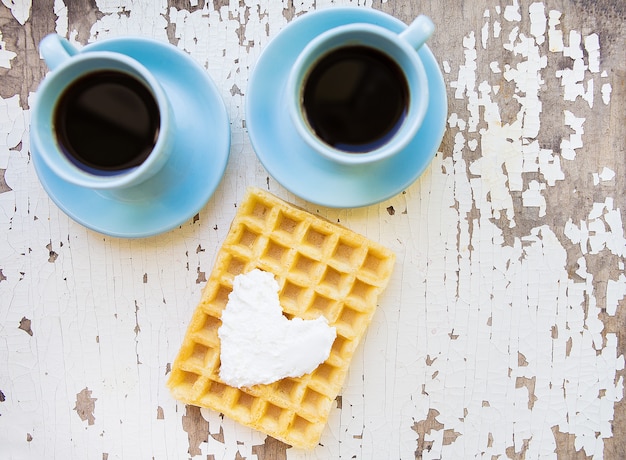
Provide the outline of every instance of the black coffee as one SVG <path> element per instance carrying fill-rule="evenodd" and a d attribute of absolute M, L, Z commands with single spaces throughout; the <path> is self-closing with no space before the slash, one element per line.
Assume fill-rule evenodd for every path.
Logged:
<path fill-rule="evenodd" d="M 409 95 L 408 85 L 403 72 L 395 61 L 378 50 L 366 46 L 354 45 L 340 48 L 329 53 L 321 58 L 311 71 L 305 82 L 303 92 L 303 105 L 305 114 L 309 124 L 318 137 L 334 148 L 353 153 L 364 153 L 375 149 L 386 143 L 398 130 L 406 115 Z"/>
<path fill-rule="evenodd" d="M 156 142 L 159 133 L 160 117 L 157 103 L 147 87 L 134 77 L 124 73 L 106 70 L 93 72 L 82 77 L 67 88 L 62 95 L 55 110 L 54 126 L 58 141 L 68 158 L 81 169 L 97 174 L 113 174 L 139 165 L 148 157 Z"/>

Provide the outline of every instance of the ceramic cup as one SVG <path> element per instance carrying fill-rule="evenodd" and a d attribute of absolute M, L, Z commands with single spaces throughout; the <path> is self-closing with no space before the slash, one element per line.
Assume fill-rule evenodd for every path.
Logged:
<path fill-rule="evenodd" d="M 54 174 L 69 183 L 86 188 L 119 193 L 137 186 L 156 174 L 163 166 L 171 153 L 173 125 L 170 103 L 157 80 L 144 66 L 135 60 L 119 53 L 100 51 L 81 53 L 64 38 L 53 34 L 45 37 L 40 44 L 40 53 L 51 71 L 38 88 L 31 116 L 31 141 L 37 153 Z M 110 93 L 101 93 L 100 99 L 85 95 L 96 86 L 81 90 L 80 85 L 95 75 L 99 78 L 94 85 L 114 84 Z M 83 160 L 96 150 L 103 161 L 90 162 Z M 63 106 L 71 107 L 64 110 L 75 115 L 65 120 L 58 112 Z M 129 152 L 127 156 L 109 158 L 120 151 Z M 123 161 L 141 150 L 134 161 Z M 149 123 L 144 119 L 150 111 Z M 71 154 L 79 150 L 81 155 Z"/>
<path fill-rule="evenodd" d="M 406 147 L 416 134 L 426 113 L 428 101 L 428 81 L 418 50 L 434 32 L 434 25 L 428 17 L 420 15 L 399 35 L 375 24 L 356 23 L 336 27 L 317 36 L 300 52 L 288 76 L 286 91 L 288 111 L 299 135 L 315 152 L 336 163 L 352 165 L 371 163 L 391 157 Z"/>

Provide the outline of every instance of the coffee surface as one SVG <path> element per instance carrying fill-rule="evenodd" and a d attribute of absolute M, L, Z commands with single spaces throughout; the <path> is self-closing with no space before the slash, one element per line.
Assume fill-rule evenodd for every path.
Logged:
<path fill-rule="evenodd" d="M 122 171 L 140 165 L 150 154 L 158 138 L 160 121 L 159 109 L 156 101 L 146 86 L 134 77 L 121 72 L 106 70 L 87 74 L 76 81 L 65 90 L 58 103 L 55 112 L 54 126 L 58 141 L 67 157 L 75 164 L 82 169 L 95 174 L 109 174 Z"/>
<path fill-rule="evenodd" d="M 404 74 L 396 62 L 385 54 L 373 48 L 359 45 L 337 48 L 324 56 L 313 67 L 305 81 L 302 100 L 305 116 L 312 129 L 320 139 L 334 148 L 353 153 L 366 153 L 383 145 L 396 133 L 406 116 L 409 90 Z"/>

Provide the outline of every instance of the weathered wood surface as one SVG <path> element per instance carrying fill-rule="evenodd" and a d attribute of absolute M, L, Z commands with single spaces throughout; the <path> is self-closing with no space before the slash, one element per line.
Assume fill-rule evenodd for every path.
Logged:
<path fill-rule="evenodd" d="M 623 1 L 416 1 L 358 2 L 361 6 L 381 9 L 408 23 L 418 13 L 430 14 L 438 28 L 429 45 L 443 68 L 449 99 L 449 121 L 441 149 L 428 172 L 403 193 L 379 205 L 353 210 L 323 209 L 301 201 L 282 189 L 258 163 L 246 134 L 244 98 L 248 76 L 263 48 L 291 19 L 310 10 L 350 2 L 304 2 L 169 0 L 2 0 L 0 12 L 0 458 L 204 458 L 208 459 L 367 458 L 624 458 L 626 450 L 625 410 L 623 396 L 626 302 L 625 190 L 626 40 L 623 29 L 626 7 Z M 299 452 L 211 413 L 175 403 L 165 388 L 167 373 L 218 247 L 247 185 L 267 186 L 272 192 L 388 245 L 398 253 L 398 266 L 318 447 L 311 453 Z M 232 122 L 232 154 L 226 174 L 216 194 L 198 216 L 176 230 L 157 237 L 131 241 L 105 237 L 75 224 L 53 205 L 38 183 L 30 158 L 28 138 L 29 100 L 46 71 L 36 49 L 40 38 L 54 30 L 80 44 L 115 36 L 141 35 L 169 41 L 192 55 L 218 83 Z"/>

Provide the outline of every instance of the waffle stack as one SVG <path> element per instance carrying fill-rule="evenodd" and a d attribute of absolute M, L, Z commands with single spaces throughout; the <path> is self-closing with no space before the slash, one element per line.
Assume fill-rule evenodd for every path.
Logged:
<path fill-rule="evenodd" d="M 297 448 L 310 449 L 317 445 L 334 401 L 342 386 L 353 354 L 373 316 L 379 295 L 386 286 L 392 272 L 395 256 L 390 250 L 358 234 L 295 207 L 260 189 L 250 188 L 233 221 L 189 326 L 180 350 L 173 364 L 168 385 L 174 397 L 182 402 L 218 411 L 246 426 L 251 427 Z M 248 272 L 255 268 L 273 273 L 280 286 L 279 299 L 285 315 L 289 318 L 315 319 L 323 314 L 338 333 L 328 359 L 311 373 L 298 378 L 285 378 L 274 383 L 238 389 L 225 384 L 219 379 L 220 357 L 220 342 L 218 336 L 221 313 L 225 307 L 236 275 Z"/>

